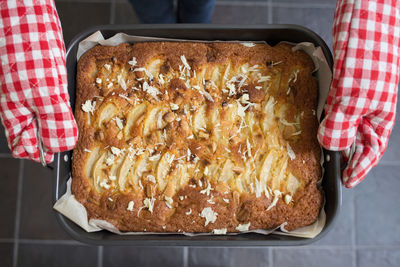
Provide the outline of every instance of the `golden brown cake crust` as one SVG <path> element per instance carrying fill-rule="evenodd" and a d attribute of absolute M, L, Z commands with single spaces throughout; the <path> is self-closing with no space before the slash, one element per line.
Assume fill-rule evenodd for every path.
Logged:
<path fill-rule="evenodd" d="M 312 60 L 302 51 L 292 52 L 290 45 L 280 44 L 273 47 L 263 44 L 253 46 L 231 43 L 153 42 L 149 43 L 123 44 L 114 47 L 96 46 L 84 54 L 78 62 L 75 116 L 78 124 L 80 135 L 73 154 L 72 173 L 72 193 L 87 209 L 88 217 L 107 220 L 122 231 L 182 232 L 211 232 L 216 229 L 225 229 L 229 232 L 274 228 L 287 221 L 285 229 L 290 230 L 311 224 L 316 220 L 323 202 L 323 194 L 316 184 L 321 177 L 320 148 L 316 139 L 318 124 L 315 112 L 317 104 L 317 83 L 312 74 L 314 67 Z"/>

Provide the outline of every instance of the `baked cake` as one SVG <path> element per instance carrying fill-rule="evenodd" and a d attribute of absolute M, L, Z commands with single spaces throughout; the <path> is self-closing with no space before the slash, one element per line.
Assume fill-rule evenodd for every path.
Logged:
<path fill-rule="evenodd" d="M 312 75 L 314 63 L 303 51 L 292 52 L 292 45 L 280 44 L 273 47 L 265 44 L 240 43 L 146 42 L 131 44 L 124 43 L 114 47 L 96 46 L 82 56 L 78 64 L 75 114 L 80 133 L 78 142 L 73 154 L 72 173 L 72 191 L 76 199 L 84 205 L 90 218 L 106 220 L 122 231 L 177 232 L 211 232 L 218 234 L 276 227 L 286 222 L 285 230 L 292 230 L 315 222 L 323 202 L 323 194 L 317 183 L 321 176 L 320 149 L 316 138 L 318 125 L 316 114 L 318 88 L 316 79 Z"/>

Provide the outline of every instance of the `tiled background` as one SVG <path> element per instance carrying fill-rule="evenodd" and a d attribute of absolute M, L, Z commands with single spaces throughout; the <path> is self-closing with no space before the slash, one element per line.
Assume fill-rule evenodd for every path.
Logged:
<path fill-rule="evenodd" d="M 305 266 L 309 267 L 329 266 L 370 267 L 400 266 L 400 199 L 398 194 L 400 187 L 400 127 L 398 123 L 393 130 L 387 151 L 380 163 L 359 186 L 351 190 L 344 189 L 343 203 L 341 212 L 334 229 L 323 239 L 309 246 L 303 247 L 277 248 L 162 248 L 104 247 L 87 246 L 69 238 L 58 225 L 51 207 L 51 194 L 52 182 L 51 171 L 33 162 L 14 159 L 9 154 L 2 128 L 0 130 L 0 165 L 2 172 L 0 183 L 0 266 L 186 266 Z M 269 23 L 287 23 L 300 24 L 308 27 L 320 34 L 331 45 L 331 30 L 335 0 L 295 0 L 223 1 L 217 0 L 212 23 L 233 23 L 246 24 Z M 89 0 L 83 1 L 57 0 L 56 4 L 61 18 L 66 44 L 73 36 L 89 26 L 112 23 L 138 23 L 131 6 L 123 0 Z"/>

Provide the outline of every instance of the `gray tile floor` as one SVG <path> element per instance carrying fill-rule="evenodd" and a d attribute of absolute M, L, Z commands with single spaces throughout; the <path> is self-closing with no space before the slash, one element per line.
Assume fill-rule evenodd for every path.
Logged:
<path fill-rule="evenodd" d="M 54 212 L 51 207 L 51 192 L 52 182 L 51 171 L 33 162 L 14 159 L 9 154 L 2 128 L 0 126 L 0 165 L 2 169 L 2 176 L 0 180 L 0 266 L 243 266 L 342 266 L 359 267 L 378 266 L 383 267 L 400 266 L 400 200 L 398 193 L 400 186 L 400 127 L 398 122 L 393 131 L 387 151 L 380 163 L 357 188 L 350 190 L 344 189 L 342 209 L 334 229 L 321 240 L 307 247 L 272 248 L 166 248 L 98 247 L 89 246 L 73 240 L 63 232 L 55 219 Z M 331 47 L 331 30 L 336 0 L 285 0 L 229 1 L 217 0 L 212 23 L 237 23 L 241 24 L 284 23 L 300 24 L 310 28 L 322 36 Z M 61 18 L 66 44 L 75 35 L 89 26 L 112 23 L 139 23 L 133 10 L 125 0 L 57 0 L 56 4 Z"/>

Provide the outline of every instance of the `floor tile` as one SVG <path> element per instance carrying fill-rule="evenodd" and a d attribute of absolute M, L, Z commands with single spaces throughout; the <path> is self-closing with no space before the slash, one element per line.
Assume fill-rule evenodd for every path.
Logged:
<path fill-rule="evenodd" d="M 114 24 L 136 24 L 140 23 L 140 22 L 134 10 L 130 4 L 131 3 L 125 2 L 121 2 L 123 3 L 116 3 L 115 7 Z"/>
<path fill-rule="evenodd" d="M 18 181 L 18 177 L 20 165 L 20 160 L 9 158 L 0 158 L 0 165 L 2 168 L 0 182 L 0 212 L 1 216 L 0 223 L 0 238 L 10 238 L 14 237 L 15 213 L 16 209 Z"/>
<path fill-rule="evenodd" d="M 321 239 L 314 243 L 312 243 L 312 246 L 331 245 L 340 245 L 349 246 L 352 244 L 352 240 L 355 229 L 354 224 L 354 210 L 353 193 L 354 193 L 351 189 L 347 189 L 343 188 L 343 194 L 342 205 L 338 217 L 335 222 L 333 228 Z"/>
<path fill-rule="evenodd" d="M 161 248 L 131 247 L 125 246 L 123 247 L 111 246 L 109 247 L 104 247 L 103 262 L 103 266 L 106 267 L 116 266 L 121 267 L 136 266 L 145 267 L 147 266 L 152 267 L 156 267 L 160 266 L 165 267 L 178 267 L 183 265 L 183 248 Z"/>
<path fill-rule="evenodd" d="M 274 266 L 285 266 L 308 267 L 322 267 L 320 266 L 328 267 L 347 266 L 351 267 L 353 260 L 354 256 L 352 251 L 347 249 L 337 249 L 333 248 L 323 249 L 293 248 L 278 248 L 273 251 Z"/>
<path fill-rule="evenodd" d="M 11 244 L 0 244 L 0 258 L 1 266 L 4 267 L 10 267 L 12 266 L 13 252 L 13 244 L 9 243 Z"/>
<path fill-rule="evenodd" d="M 379 163 L 377 164 L 382 164 L 382 165 L 389 162 L 392 163 L 396 162 L 398 165 L 400 162 L 400 124 L 395 124 L 390 137 L 389 136 L 389 141 L 386 150 Z"/>
<path fill-rule="evenodd" d="M 7 154 L 11 153 L 7 143 L 7 140 L 5 134 L 4 128 L 1 122 L 0 123 L 0 153 L 7 153 Z"/>
<path fill-rule="evenodd" d="M 292 8 L 274 7 L 272 11 L 273 15 L 273 23 L 286 24 L 296 24 L 307 27 L 315 32 L 322 37 L 330 48 L 332 48 L 332 28 L 333 22 L 334 8 L 327 7 L 325 8 Z"/>
<path fill-rule="evenodd" d="M 212 24 L 268 24 L 268 6 L 240 6 L 220 5 L 216 5 L 212 19 Z"/>
<path fill-rule="evenodd" d="M 270 263 L 270 253 L 269 255 L 270 250 L 267 248 L 229 248 L 228 252 L 229 258 L 229 267 L 241 267 L 245 266 L 258 267 L 267 267 L 271 266 Z"/>
<path fill-rule="evenodd" d="M 390 136 L 389 137 L 389 141 L 385 152 L 383 156 L 380 161 L 380 163 L 389 162 L 400 162 L 400 115 L 397 111 L 395 123 Z M 399 103 L 399 101 L 400 95 L 398 95 L 397 103 Z M 396 109 L 399 109 L 398 105 Z"/>
<path fill-rule="evenodd" d="M 355 194 L 356 224 L 357 245 L 400 245 L 400 201 L 399 197 L 400 179 L 399 180 L 400 167 L 388 166 L 378 166 L 372 170 L 364 180 L 357 187 L 353 189 Z"/>
<path fill-rule="evenodd" d="M 97 247 L 93 247 L 76 245 L 58 245 L 50 244 L 52 245 L 32 244 L 20 244 L 18 252 L 18 267 L 34 266 L 47 267 L 51 267 L 55 266 L 60 267 L 68 267 L 72 266 L 76 267 L 85 266 L 97 266 Z"/>
<path fill-rule="evenodd" d="M 358 249 L 357 251 L 358 267 L 377 267 L 375 266 L 384 267 L 396 267 L 400 266 L 400 249 L 399 248 L 395 249 Z"/>
<path fill-rule="evenodd" d="M 207 248 L 189 248 L 188 267 L 221 267 L 230 266 L 229 248 Z"/>
<path fill-rule="evenodd" d="M 31 161 L 26 161 L 24 168 L 23 191 L 22 198 L 20 232 L 20 238 L 33 239 L 70 239 L 69 237 L 59 225 L 55 217 L 55 211 L 53 210 L 52 193 L 53 179 L 52 172 L 48 169 L 43 167 L 39 164 Z"/>
<path fill-rule="evenodd" d="M 75 35 L 92 26 L 100 25 L 105 24 L 109 24 L 110 16 L 110 3 L 93 3 L 71 2 L 56 2 L 56 5 L 63 29 L 64 40 L 67 45 Z"/>

